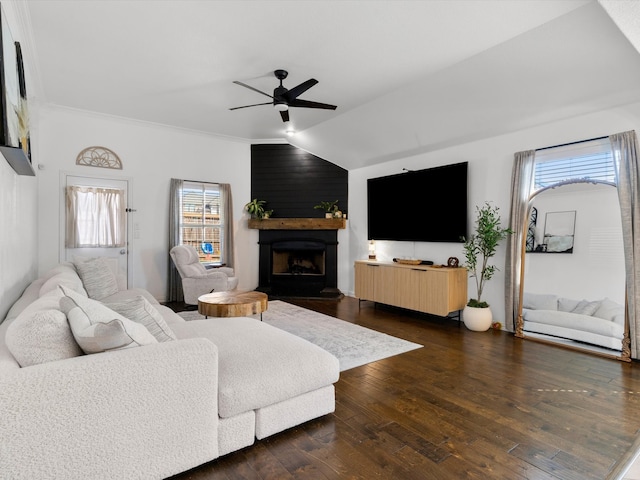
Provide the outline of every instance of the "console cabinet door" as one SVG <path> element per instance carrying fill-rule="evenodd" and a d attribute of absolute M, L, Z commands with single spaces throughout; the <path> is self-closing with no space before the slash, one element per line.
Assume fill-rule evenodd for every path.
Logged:
<path fill-rule="evenodd" d="M 366 300 L 377 301 L 375 295 L 375 279 L 377 271 L 380 267 L 377 265 L 364 264 L 360 263 L 355 263 L 355 296 L 362 300 Z"/>
<path fill-rule="evenodd" d="M 423 306 L 424 301 L 423 278 L 427 272 L 423 270 L 407 268 L 396 268 L 397 272 L 397 280 L 395 293 L 396 301 L 395 305 L 405 308 L 418 311 L 425 311 Z"/>
<path fill-rule="evenodd" d="M 393 267 L 381 265 L 376 271 L 375 280 L 375 300 L 380 303 L 396 306 L 400 306 L 397 299 L 396 293 L 396 289 L 398 273 L 397 269 Z"/>

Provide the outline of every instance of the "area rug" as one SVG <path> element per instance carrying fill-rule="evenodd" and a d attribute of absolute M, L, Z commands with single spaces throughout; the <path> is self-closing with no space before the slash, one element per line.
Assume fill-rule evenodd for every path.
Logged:
<path fill-rule="evenodd" d="M 421 345 L 350 323 L 316 312 L 281 301 L 277 300 L 269 302 L 267 311 L 263 313 L 263 321 L 271 325 L 293 334 L 319 346 L 332 354 L 339 359 L 341 371 L 357 367 L 372 362 L 410 351 L 422 347 Z M 178 313 L 183 319 L 188 320 L 202 319 L 205 317 L 194 311 Z M 209 319 L 215 322 L 215 317 Z"/>

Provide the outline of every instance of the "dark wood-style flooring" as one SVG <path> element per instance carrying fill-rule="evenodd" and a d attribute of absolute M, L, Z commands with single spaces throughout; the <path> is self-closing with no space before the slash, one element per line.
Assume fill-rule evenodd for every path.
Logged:
<path fill-rule="evenodd" d="M 454 322 L 363 302 L 360 309 L 356 299 L 346 297 L 340 301 L 308 300 L 287 300 L 295 304 L 421 344 L 425 347 L 343 372 L 336 386 L 336 412 L 276 435 L 173 478 L 177 479 L 460 479 L 565 479 L 569 480 L 606 479 L 633 447 L 640 425 L 640 363 L 630 364 L 518 338 L 502 331 L 472 332 Z"/>

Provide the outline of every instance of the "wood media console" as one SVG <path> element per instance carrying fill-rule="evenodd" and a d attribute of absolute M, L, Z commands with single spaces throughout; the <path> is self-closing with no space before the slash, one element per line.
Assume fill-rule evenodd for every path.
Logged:
<path fill-rule="evenodd" d="M 448 316 L 451 312 L 461 311 L 467 303 L 467 269 L 460 267 L 455 268 L 400 264 L 398 263 L 364 260 L 355 262 L 355 296 L 361 300 L 367 300 L 439 316 Z"/>

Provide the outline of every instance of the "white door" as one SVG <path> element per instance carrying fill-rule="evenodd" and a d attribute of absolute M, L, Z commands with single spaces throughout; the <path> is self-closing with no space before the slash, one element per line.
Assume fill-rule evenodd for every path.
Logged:
<path fill-rule="evenodd" d="M 72 262 L 75 256 L 90 257 L 105 257 L 115 259 L 117 263 L 118 272 L 127 279 L 127 284 L 131 284 L 130 251 L 131 244 L 129 237 L 130 228 L 129 224 L 131 220 L 129 214 L 131 210 L 128 207 L 129 189 L 130 190 L 129 180 L 125 179 L 117 179 L 70 175 L 63 175 L 62 183 L 64 187 L 62 194 L 63 210 L 61 231 L 62 235 L 61 247 L 63 250 L 62 257 L 64 260 Z M 120 213 L 125 214 L 125 220 L 124 245 L 115 247 L 102 247 L 66 248 L 66 230 L 67 212 L 66 203 L 67 187 L 70 186 L 97 187 L 102 188 L 117 189 L 124 192 L 124 202 L 119 203 Z"/>

